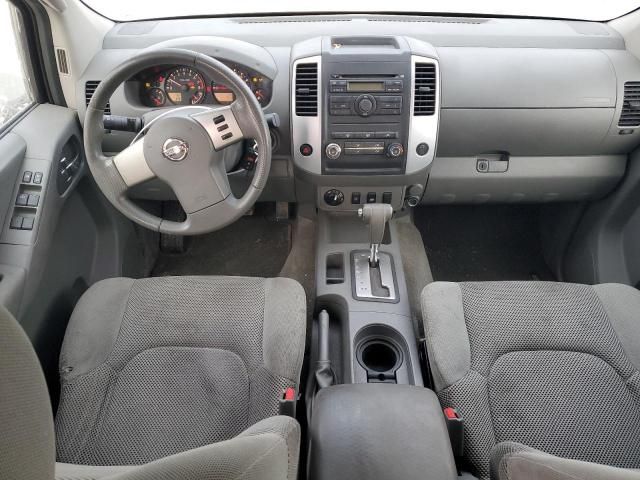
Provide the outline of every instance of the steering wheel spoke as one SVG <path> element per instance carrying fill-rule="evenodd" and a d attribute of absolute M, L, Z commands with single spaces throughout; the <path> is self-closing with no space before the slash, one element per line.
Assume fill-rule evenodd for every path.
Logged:
<path fill-rule="evenodd" d="M 156 176 L 147 163 L 144 153 L 144 138 L 138 140 L 111 158 L 115 166 L 128 188 L 154 178 Z"/>
<path fill-rule="evenodd" d="M 195 113 L 191 115 L 205 130 L 210 138 L 216 151 L 220 151 L 227 147 L 244 139 L 243 132 L 240 127 L 232 106 L 232 105 L 209 109 L 205 111 Z"/>

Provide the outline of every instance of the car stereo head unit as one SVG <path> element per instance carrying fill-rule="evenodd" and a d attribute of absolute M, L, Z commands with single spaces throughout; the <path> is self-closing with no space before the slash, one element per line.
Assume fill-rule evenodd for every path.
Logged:
<path fill-rule="evenodd" d="M 327 106 L 324 120 L 324 139 L 323 172 L 327 174 L 351 172 L 362 174 L 403 173 L 406 157 L 405 146 L 407 141 L 410 75 L 409 62 L 380 62 L 335 62 L 325 64 L 325 78 Z"/>

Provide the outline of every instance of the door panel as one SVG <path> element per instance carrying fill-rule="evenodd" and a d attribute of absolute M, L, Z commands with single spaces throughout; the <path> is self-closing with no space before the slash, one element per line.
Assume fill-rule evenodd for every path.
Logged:
<path fill-rule="evenodd" d="M 11 132 L 0 139 L 0 225 L 4 225 L 5 217 L 7 210 L 5 207 L 9 205 L 12 199 L 12 192 L 17 180 L 17 176 L 25 156 L 26 150 L 26 144 L 23 139 L 19 136 Z"/>
<path fill-rule="evenodd" d="M 79 297 L 91 284 L 103 278 L 121 276 L 142 276 L 146 274 L 144 240 L 133 224 L 113 209 L 96 187 L 85 166 L 81 132 L 76 111 L 44 103 L 33 109 L 0 140 L 0 182 L 3 186 L 0 207 L 1 226 L 0 235 L 0 300 L 17 318 L 33 342 L 45 371 L 54 406 L 57 400 L 58 380 L 57 372 L 58 356 L 68 320 Z M 32 219 L 25 229 L 17 224 L 16 217 Z M 27 205 L 17 205 L 24 202 L 26 193 Z"/>

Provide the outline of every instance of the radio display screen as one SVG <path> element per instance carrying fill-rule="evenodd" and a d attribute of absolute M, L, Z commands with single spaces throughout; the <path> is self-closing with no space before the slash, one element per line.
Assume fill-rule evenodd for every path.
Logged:
<path fill-rule="evenodd" d="M 360 81 L 356 82 L 347 82 L 347 92 L 385 92 L 385 81 L 375 82 L 363 82 Z"/>

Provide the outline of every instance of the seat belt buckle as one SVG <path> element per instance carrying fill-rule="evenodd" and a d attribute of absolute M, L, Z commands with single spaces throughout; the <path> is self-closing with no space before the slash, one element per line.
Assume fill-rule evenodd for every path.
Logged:
<path fill-rule="evenodd" d="M 450 407 L 445 407 L 443 411 L 454 456 L 458 458 L 463 456 L 464 452 L 464 420 L 454 408 Z"/>
<path fill-rule="evenodd" d="M 284 390 L 282 398 L 279 401 L 279 415 L 288 416 L 294 418 L 296 413 L 297 395 L 296 389 L 292 387 L 288 387 Z"/>

